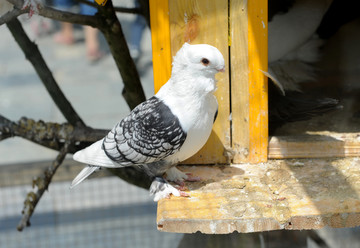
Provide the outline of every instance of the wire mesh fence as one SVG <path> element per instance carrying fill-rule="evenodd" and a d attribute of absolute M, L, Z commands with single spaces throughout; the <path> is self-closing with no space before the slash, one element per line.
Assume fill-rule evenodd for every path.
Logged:
<path fill-rule="evenodd" d="M 33 247 L 154 247 L 177 247 L 183 235 L 170 233 L 162 233 L 156 230 L 156 205 L 149 196 L 148 191 L 128 184 L 116 177 L 104 177 L 88 180 L 74 189 L 69 189 L 70 181 L 57 181 L 52 183 L 38 205 L 31 220 L 31 226 L 21 232 L 17 231 L 16 227 L 21 218 L 21 212 L 26 194 L 31 190 L 31 184 L 8 186 L 0 187 L 0 247 L 4 248 Z M 31 182 L 31 175 L 26 175 L 18 168 L 18 178 L 24 178 L 24 182 Z M 2 178 L 7 171 L 2 168 Z M 15 176 L 16 172 L 10 175 Z"/>

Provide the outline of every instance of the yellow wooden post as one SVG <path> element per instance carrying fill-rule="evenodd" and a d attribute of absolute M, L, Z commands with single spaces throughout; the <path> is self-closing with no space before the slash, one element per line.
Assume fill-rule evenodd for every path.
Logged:
<path fill-rule="evenodd" d="M 237 162 L 247 162 L 249 158 L 250 147 L 249 144 L 250 137 L 249 128 L 249 87 L 248 83 L 249 79 L 248 44 L 248 24 L 246 0 L 232 0 L 230 3 L 230 29 L 229 36 L 231 43 L 230 42 L 231 78 L 231 91 L 232 131 L 232 146 L 235 152 L 234 160 Z"/>
<path fill-rule="evenodd" d="M 232 112 L 232 145 L 235 152 L 234 163 L 245 162 L 255 163 L 260 162 L 265 162 L 267 159 L 268 135 L 267 91 L 267 80 L 260 70 L 267 71 L 267 0 L 254 1 L 238 0 L 230 0 L 230 29 L 231 47 L 230 51 L 231 57 L 231 99 L 232 104 L 231 108 Z"/>
<path fill-rule="evenodd" d="M 150 0 L 149 4 L 151 16 L 150 17 L 152 37 L 152 49 L 154 81 L 154 89 L 156 93 L 167 81 L 170 77 L 171 73 L 171 57 L 170 36 L 169 13 L 168 1 L 156 0 Z"/>
<path fill-rule="evenodd" d="M 257 1 L 248 1 L 248 34 L 249 76 L 249 138 L 249 162 L 263 162 L 267 161 L 268 133 L 268 108 L 267 85 L 267 79 L 263 73 L 259 70 L 268 71 L 268 55 L 267 51 L 268 47 L 267 42 L 267 28 L 268 30 L 267 17 L 268 13 L 267 8 L 267 0 L 259 0 Z"/>

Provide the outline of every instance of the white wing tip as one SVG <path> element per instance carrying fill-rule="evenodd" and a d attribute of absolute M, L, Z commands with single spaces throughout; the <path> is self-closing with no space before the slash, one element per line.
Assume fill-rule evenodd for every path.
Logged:
<path fill-rule="evenodd" d="M 78 151 L 77 152 L 73 154 L 73 159 L 76 161 L 81 162 L 82 154 L 82 150 Z"/>

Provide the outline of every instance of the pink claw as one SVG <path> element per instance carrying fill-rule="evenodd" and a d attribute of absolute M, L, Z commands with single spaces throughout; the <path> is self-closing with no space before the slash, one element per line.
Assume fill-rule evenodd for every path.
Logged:
<path fill-rule="evenodd" d="M 190 194 L 187 193 L 183 191 L 180 191 L 180 196 L 185 197 L 190 197 Z"/>
<path fill-rule="evenodd" d="M 173 182 L 176 184 L 181 187 L 184 187 L 185 185 L 184 181 L 176 180 L 178 181 Z"/>
<path fill-rule="evenodd" d="M 177 185 L 174 187 L 180 191 L 184 191 L 188 189 L 186 188 L 184 183 L 181 184 L 183 185 Z"/>

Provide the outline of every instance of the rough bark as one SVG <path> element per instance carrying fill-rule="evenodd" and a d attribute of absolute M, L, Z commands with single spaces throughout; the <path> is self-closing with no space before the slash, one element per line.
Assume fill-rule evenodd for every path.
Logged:
<path fill-rule="evenodd" d="M 124 83 L 124 88 L 122 93 L 131 110 L 132 109 L 145 100 L 145 96 L 135 64 L 130 54 L 122 29 L 121 25 L 116 16 L 112 3 L 112 1 L 108 1 L 105 7 L 98 7 L 99 13 L 101 17 L 102 22 L 98 27 L 104 35 L 109 45 L 112 54 L 116 64 L 119 70 Z"/>
<path fill-rule="evenodd" d="M 61 149 L 58 155 L 49 168 L 45 170 L 43 174 L 33 179 L 33 186 L 34 190 L 28 193 L 24 202 L 24 206 L 22 212 L 23 215 L 17 227 L 18 231 L 22 231 L 25 227 L 30 226 L 30 219 L 37 205 L 45 191 L 47 190 L 49 185 L 51 182 L 52 178 L 56 172 L 56 171 L 62 163 L 68 151 L 70 145 L 67 142 Z"/>

